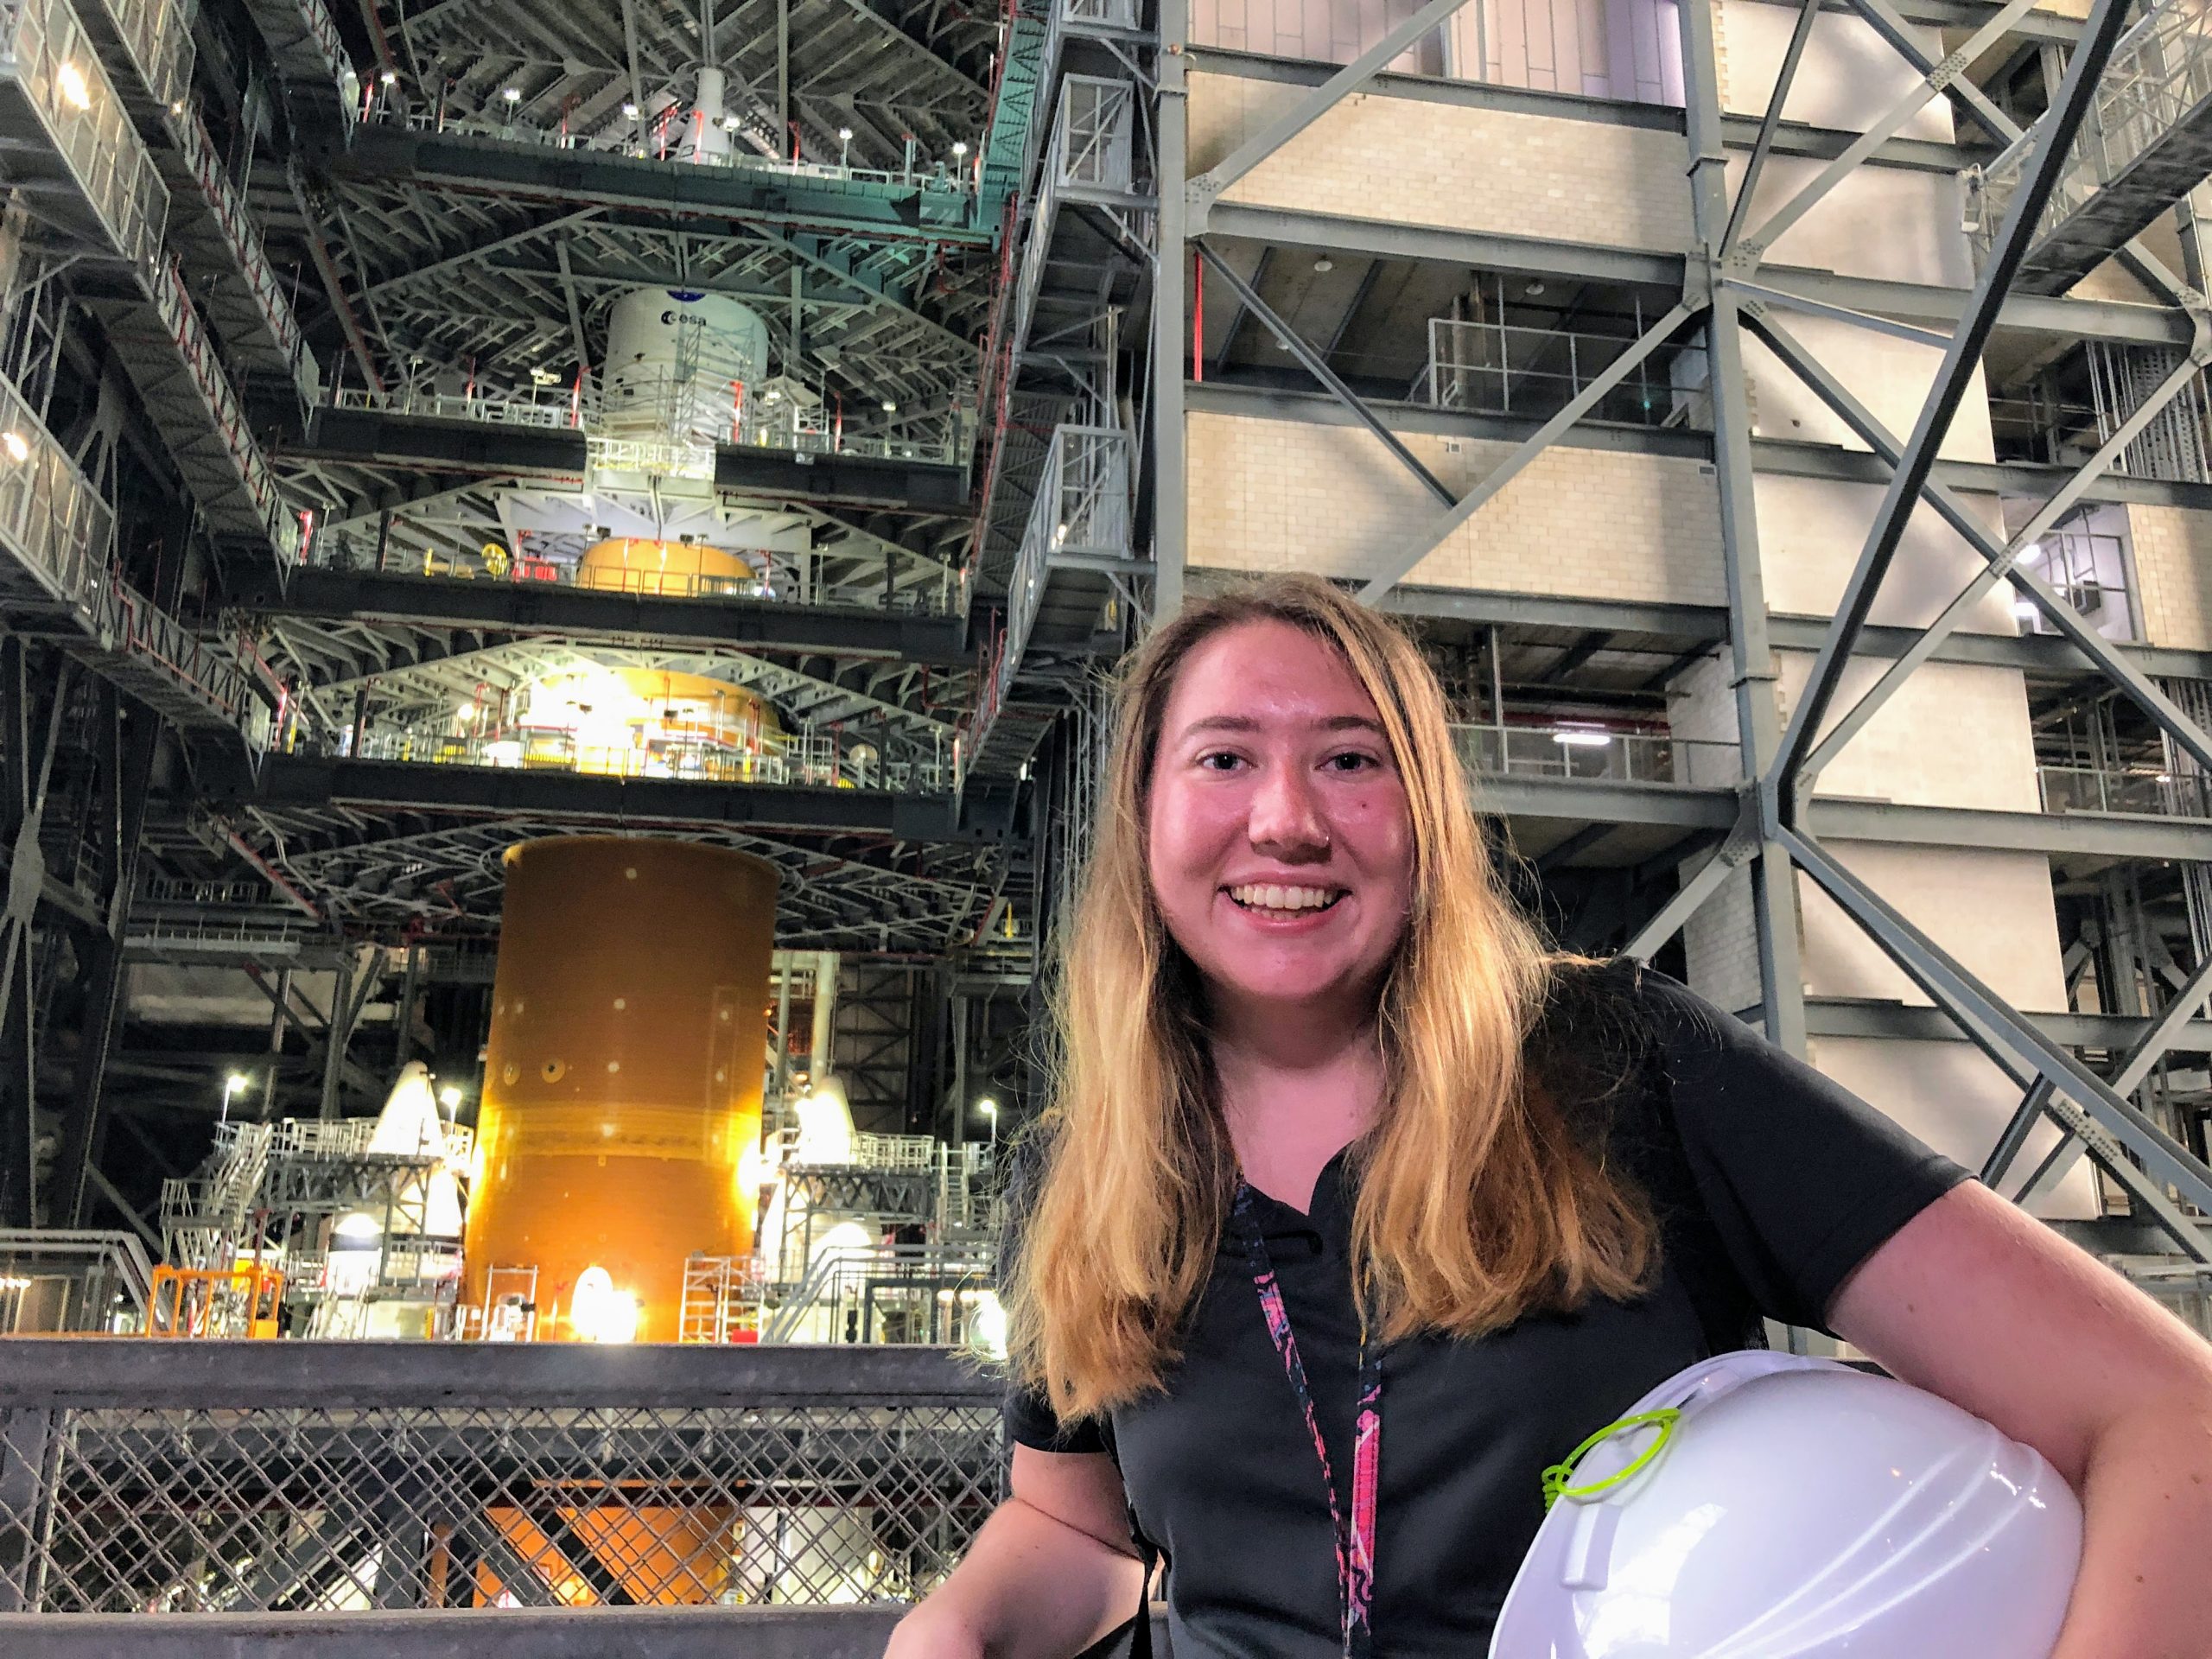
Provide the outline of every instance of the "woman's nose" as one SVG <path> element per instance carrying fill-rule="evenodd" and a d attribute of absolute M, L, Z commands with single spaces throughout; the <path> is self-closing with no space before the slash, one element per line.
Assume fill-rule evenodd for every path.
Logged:
<path fill-rule="evenodd" d="M 1252 795 L 1248 825 L 1248 837 L 1255 849 L 1278 857 L 1293 858 L 1327 852 L 1331 837 L 1310 779 L 1296 766 L 1269 766 L 1263 771 Z"/>

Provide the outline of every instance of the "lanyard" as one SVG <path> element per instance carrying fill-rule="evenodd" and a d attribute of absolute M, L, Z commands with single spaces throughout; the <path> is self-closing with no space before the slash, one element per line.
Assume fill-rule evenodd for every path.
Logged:
<path fill-rule="evenodd" d="M 1373 1648 L 1369 1612 L 1373 1592 L 1381 1426 L 1382 1370 L 1380 1348 L 1370 1347 L 1363 1309 L 1357 1366 L 1358 1381 L 1350 1513 L 1344 1512 L 1304 1368 L 1265 1239 L 1252 1212 L 1253 1188 L 1241 1181 L 1232 1211 L 1232 1222 L 1253 1264 L 1253 1278 L 1266 1323 L 1308 1427 L 1327 1497 L 1337 1554 L 1343 1648 L 1345 1659 L 1367 1659 Z"/>

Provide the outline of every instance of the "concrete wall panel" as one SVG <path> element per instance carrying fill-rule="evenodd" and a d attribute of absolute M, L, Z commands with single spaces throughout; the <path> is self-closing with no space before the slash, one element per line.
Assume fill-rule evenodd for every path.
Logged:
<path fill-rule="evenodd" d="M 2043 854 L 1854 842 L 1827 842 L 1830 851 L 1891 906 L 2015 1007 L 2034 1011 L 2063 1011 L 2066 1001 L 2049 863 Z M 1926 1007 L 1930 1001 L 1866 934 L 1809 880 L 1800 874 L 1805 981 L 1810 995 L 1891 1000 Z"/>

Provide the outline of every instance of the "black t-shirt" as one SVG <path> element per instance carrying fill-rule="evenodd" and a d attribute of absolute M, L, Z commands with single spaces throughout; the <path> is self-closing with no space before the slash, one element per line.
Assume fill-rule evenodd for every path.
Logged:
<path fill-rule="evenodd" d="M 1654 1288 L 1630 1304 L 1596 1300 L 1573 1314 L 1535 1315 L 1480 1340 L 1418 1337 L 1385 1353 L 1373 1634 L 1377 1654 L 1464 1656 L 1485 1651 L 1497 1610 L 1542 1517 L 1540 1473 L 1669 1376 L 1713 1353 L 1762 1344 L 1761 1316 L 1816 1328 L 1848 1273 L 1916 1213 L 1968 1176 L 1839 1086 L 1662 975 L 1617 967 L 1583 976 L 1572 1001 L 1615 1011 L 1611 1030 L 1630 1034 L 1629 1063 L 1580 1124 L 1648 1193 L 1661 1225 L 1663 1262 Z M 1339 1651 L 1338 1583 L 1330 1516 L 1312 1441 L 1266 1328 L 1246 1261 L 1233 1235 L 1223 1241 L 1164 1389 L 1097 1422 L 1060 1424 L 1039 1393 L 1014 1390 L 1006 1409 L 1011 1438 L 1046 1452 L 1107 1451 L 1116 1459 L 1141 1538 L 1166 1556 L 1171 1637 L 1176 1655 L 1327 1659 Z M 1347 1256 L 1352 1193 L 1342 1154 L 1323 1171 L 1306 1216 L 1261 1194 L 1255 1202 L 1339 1483 L 1348 1479 L 1358 1333 Z"/>

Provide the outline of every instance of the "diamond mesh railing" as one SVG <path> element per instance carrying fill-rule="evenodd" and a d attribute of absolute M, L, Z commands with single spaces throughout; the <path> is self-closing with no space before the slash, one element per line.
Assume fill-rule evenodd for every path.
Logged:
<path fill-rule="evenodd" d="M 999 1384 L 963 1357 L 942 1349 L 751 1348 L 534 1344 L 217 1342 L 109 1339 L 0 1344 L 0 1611 L 177 1613 L 739 1603 L 831 1604 L 918 1598 L 942 1580 L 1002 1492 Z"/>

